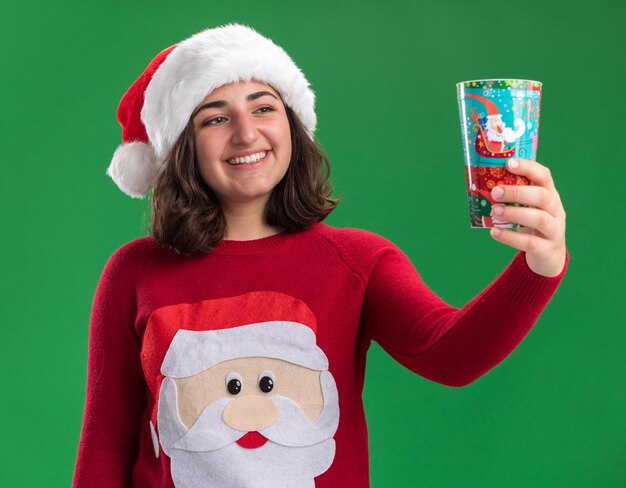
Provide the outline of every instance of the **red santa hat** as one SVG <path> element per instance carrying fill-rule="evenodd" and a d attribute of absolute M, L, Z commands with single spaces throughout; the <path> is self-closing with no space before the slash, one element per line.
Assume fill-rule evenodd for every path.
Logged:
<path fill-rule="evenodd" d="M 491 118 L 502 117 L 501 112 L 500 114 L 499 109 L 493 101 L 486 98 L 482 96 L 468 93 L 465 93 L 465 97 L 479 100 L 485 107 L 488 113 L 487 118 L 489 119 Z"/>
<path fill-rule="evenodd" d="M 315 342 L 316 321 L 313 313 L 304 302 L 288 295 L 269 291 L 256 291 L 233 297 L 206 300 L 189 304 L 178 304 L 159 308 L 150 316 L 144 334 L 141 361 L 146 379 L 155 401 L 151 417 L 156 425 L 158 397 L 161 383 L 166 376 L 175 378 L 195 375 L 223 361 L 247 357 L 268 357 L 280 359 L 312 369 L 323 371 L 328 370 L 328 359 Z"/>
<path fill-rule="evenodd" d="M 312 139 L 316 128 L 315 97 L 303 73 L 283 49 L 248 26 L 236 24 L 227 25 L 205 30 L 159 53 L 123 96 L 118 107 L 117 117 L 122 129 L 122 144 L 115 151 L 107 173 L 124 193 L 135 198 L 142 198 L 151 187 L 155 177 L 173 146 L 186 126 L 194 109 L 213 89 L 232 82 L 255 80 L 269 84 L 279 92 L 285 104 L 292 108 Z"/>

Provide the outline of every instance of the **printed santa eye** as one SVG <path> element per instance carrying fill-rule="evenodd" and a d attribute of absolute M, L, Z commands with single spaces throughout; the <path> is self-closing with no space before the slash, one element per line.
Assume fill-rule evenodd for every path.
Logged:
<path fill-rule="evenodd" d="M 274 374 L 270 371 L 263 371 L 259 376 L 259 387 L 261 391 L 265 393 L 269 393 L 273 389 L 274 385 L 274 381 L 275 379 Z"/>
<path fill-rule="evenodd" d="M 235 395 L 240 394 L 242 387 L 242 379 L 240 374 L 236 372 L 230 372 L 226 378 L 226 385 L 228 390 L 230 394 Z"/>

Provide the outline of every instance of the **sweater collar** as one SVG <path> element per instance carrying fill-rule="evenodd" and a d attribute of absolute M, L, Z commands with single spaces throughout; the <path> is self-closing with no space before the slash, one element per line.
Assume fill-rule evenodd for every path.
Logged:
<path fill-rule="evenodd" d="M 222 255 L 247 255 L 262 254 L 273 251 L 281 247 L 288 242 L 295 239 L 298 236 L 312 231 L 321 223 L 314 223 L 307 229 L 300 231 L 284 231 L 274 235 L 257 239 L 247 240 L 221 240 L 214 249 L 211 254 Z"/>

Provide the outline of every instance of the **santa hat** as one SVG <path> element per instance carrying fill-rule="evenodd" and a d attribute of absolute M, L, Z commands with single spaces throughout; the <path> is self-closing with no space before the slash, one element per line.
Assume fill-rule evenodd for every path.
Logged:
<path fill-rule="evenodd" d="M 486 108 L 488 113 L 487 117 L 488 119 L 498 117 L 502 117 L 501 112 L 500 114 L 499 109 L 493 101 L 486 98 L 482 96 L 468 93 L 465 93 L 465 97 L 475 99 L 481 102 Z"/>
<path fill-rule="evenodd" d="M 293 109 L 312 139 L 316 127 L 315 96 L 302 72 L 283 49 L 248 26 L 236 24 L 227 25 L 205 30 L 159 53 L 123 96 L 118 107 L 117 117 L 122 129 L 122 144 L 115 151 L 107 173 L 124 193 L 135 198 L 143 197 L 151 187 L 155 177 L 173 146 L 186 126 L 194 109 L 213 89 L 232 82 L 255 80 L 269 84 L 279 92 L 285 104 Z"/>
<path fill-rule="evenodd" d="M 288 295 L 270 291 L 256 291 L 233 297 L 206 300 L 189 304 L 178 304 L 159 308 L 150 316 L 144 334 L 141 360 L 145 376 L 155 402 L 151 417 L 156 425 L 158 397 L 161 383 L 166 376 L 175 378 L 192 376 L 226 360 L 249 357 L 267 357 L 279 359 L 320 371 L 328 370 L 328 359 L 316 343 L 316 321 L 313 313 L 304 302 Z"/>

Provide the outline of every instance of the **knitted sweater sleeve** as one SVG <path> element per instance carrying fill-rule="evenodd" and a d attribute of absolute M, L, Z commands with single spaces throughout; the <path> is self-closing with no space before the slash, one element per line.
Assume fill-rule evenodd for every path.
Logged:
<path fill-rule="evenodd" d="M 430 290 L 420 277 L 408 257 L 390 241 L 379 255 L 367 284 L 364 308 L 364 324 L 371 338 L 381 345 L 393 358 L 412 371 L 430 380 L 450 386 L 465 386 L 483 375 L 507 357 L 527 335 L 559 285 L 565 273 L 569 259 L 569 253 L 561 275 L 549 278 L 536 274 L 526 264 L 525 253 L 519 251 L 506 269 L 484 290 L 460 309 L 450 306 Z"/>
<path fill-rule="evenodd" d="M 140 361 L 140 343 L 134 328 L 136 309 L 135 285 L 145 258 L 146 250 L 141 242 L 133 241 L 117 250 L 108 260 L 98 283 L 93 302 L 90 323 L 85 410 L 74 475 L 73 487 L 106 488 L 130 487 L 131 483 L 132 467 L 137 456 L 140 420 L 145 402 L 145 386 Z"/>

